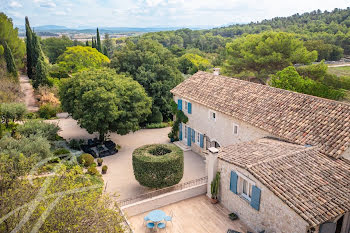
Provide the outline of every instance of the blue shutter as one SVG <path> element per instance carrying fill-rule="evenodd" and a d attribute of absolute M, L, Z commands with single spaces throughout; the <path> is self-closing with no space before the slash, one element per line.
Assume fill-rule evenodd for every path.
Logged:
<path fill-rule="evenodd" d="M 178 110 L 182 110 L 182 99 L 178 99 Z"/>
<path fill-rule="evenodd" d="M 257 210 L 259 210 L 260 206 L 260 201 L 261 191 L 258 187 L 254 186 L 252 186 L 252 192 L 251 203 L 250 203 L 253 208 Z"/>
<path fill-rule="evenodd" d="M 179 140 L 182 140 L 182 123 L 180 123 L 179 126 Z"/>
<path fill-rule="evenodd" d="M 192 105 L 189 101 L 188 103 L 188 113 L 191 114 L 192 114 Z"/>
<path fill-rule="evenodd" d="M 200 134 L 200 147 L 203 148 L 204 148 L 204 138 L 203 134 Z"/>
<path fill-rule="evenodd" d="M 237 194 L 237 190 L 238 176 L 236 172 L 232 171 L 231 170 L 230 185 L 230 189 L 233 193 Z"/>
<path fill-rule="evenodd" d="M 196 130 L 192 129 L 192 142 L 195 142 L 195 131 Z"/>
<path fill-rule="evenodd" d="M 191 129 L 192 128 L 188 127 L 187 132 L 187 145 L 190 146 L 191 146 Z"/>

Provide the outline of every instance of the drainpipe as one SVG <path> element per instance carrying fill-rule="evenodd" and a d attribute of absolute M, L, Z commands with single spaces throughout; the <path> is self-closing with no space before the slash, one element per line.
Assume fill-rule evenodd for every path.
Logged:
<path fill-rule="evenodd" d="M 207 195 L 210 199 L 211 197 L 211 183 L 215 177 L 218 169 L 217 167 L 218 159 L 218 154 L 219 150 L 218 149 L 214 147 L 211 147 L 207 149 L 209 152 L 206 160 L 207 164 L 207 174 L 208 178 L 207 189 Z"/>

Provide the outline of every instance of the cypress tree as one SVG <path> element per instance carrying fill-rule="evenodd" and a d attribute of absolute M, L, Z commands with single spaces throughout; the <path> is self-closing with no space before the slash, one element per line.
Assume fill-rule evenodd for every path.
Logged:
<path fill-rule="evenodd" d="M 93 48 L 97 47 L 95 45 L 95 41 L 93 37 L 92 38 L 92 48 Z"/>
<path fill-rule="evenodd" d="M 108 57 L 109 57 L 108 54 L 107 48 L 105 45 L 103 48 L 103 54 Z"/>
<path fill-rule="evenodd" d="M 33 84 L 34 88 L 38 88 L 40 85 L 44 85 L 48 84 L 48 71 L 45 63 L 43 57 L 40 57 L 40 58 L 37 63 L 35 69 L 35 78 L 33 82 Z"/>
<path fill-rule="evenodd" d="M 88 39 L 85 44 L 87 45 L 85 46 L 89 46 L 89 44 Z"/>
<path fill-rule="evenodd" d="M 26 56 L 27 62 L 27 73 L 28 77 L 32 79 L 34 74 L 33 50 L 32 31 L 33 30 L 31 30 L 28 17 L 26 15 L 25 19 L 26 37 L 26 46 L 27 58 Z"/>
<path fill-rule="evenodd" d="M 97 27 L 97 46 L 96 46 L 98 51 L 102 53 L 102 47 L 100 37 L 99 30 Z"/>
<path fill-rule="evenodd" d="M 6 41 L 5 40 L 4 47 L 4 53 L 7 66 L 7 68 L 8 72 L 14 76 L 14 77 L 18 77 L 17 69 L 15 63 L 11 50 Z"/>

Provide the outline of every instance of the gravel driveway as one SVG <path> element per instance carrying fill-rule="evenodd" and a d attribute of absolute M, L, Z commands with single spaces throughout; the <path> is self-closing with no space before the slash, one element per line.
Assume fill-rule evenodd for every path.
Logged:
<path fill-rule="evenodd" d="M 120 195 L 120 199 L 125 199 L 131 197 L 150 191 L 151 190 L 142 186 L 134 179 L 132 164 L 132 154 L 133 150 L 143 145 L 157 143 L 169 143 L 169 140 L 167 136 L 170 131 L 170 128 L 164 128 L 160 129 L 143 129 L 136 132 L 127 134 L 122 136 L 114 133 L 110 135 L 110 138 L 117 144 L 121 146 L 121 148 L 117 154 L 103 158 L 103 164 L 108 166 L 107 174 L 103 175 L 103 178 L 107 186 L 106 191 Z M 184 159 L 185 163 L 184 176 L 181 183 L 200 178 L 205 176 L 205 162 L 202 157 L 191 151 L 184 152 Z M 65 139 L 80 138 L 92 138 L 97 135 L 91 135 L 77 125 L 76 121 L 70 118 L 65 119 L 53 120 L 48 121 L 58 123 L 62 130 L 59 134 Z"/>

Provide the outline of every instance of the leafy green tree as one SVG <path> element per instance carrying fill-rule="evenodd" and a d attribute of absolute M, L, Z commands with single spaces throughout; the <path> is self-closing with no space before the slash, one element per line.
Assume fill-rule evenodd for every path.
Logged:
<path fill-rule="evenodd" d="M 47 123 L 39 120 L 28 120 L 24 122 L 24 123 L 17 126 L 16 131 L 17 132 L 22 136 L 26 137 L 30 137 L 30 135 L 38 135 L 47 138 L 47 139 L 52 141 L 56 139 L 57 134 L 60 129 L 57 125 L 51 123 Z"/>
<path fill-rule="evenodd" d="M 98 27 L 97 29 L 97 43 L 96 47 L 98 51 L 102 53 L 103 52 L 102 49 L 101 41 Z"/>
<path fill-rule="evenodd" d="M 238 74 L 244 71 L 250 71 L 255 73 L 257 77 L 265 78 L 269 75 L 274 73 L 284 68 L 296 63 L 309 64 L 317 59 L 317 52 L 315 51 L 310 52 L 303 46 L 303 42 L 298 39 L 292 34 L 281 32 L 268 32 L 256 35 L 249 35 L 239 38 L 228 44 L 226 46 L 228 56 L 224 68 L 224 73 L 234 76 L 233 75 Z"/>
<path fill-rule="evenodd" d="M 58 57 L 64 53 L 67 47 L 70 47 L 74 45 L 74 42 L 71 40 L 66 36 L 62 36 L 61 38 L 48 38 L 41 41 L 42 47 L 44 53 L 49 59 L 50 63 L 56 63 Z"/>
<path fill-rule="evenodd" d="M 14 28 L 13 24 L 12 19 L 7 17 L 4 13 L 0 12 L 0 43 L 3 47 L 5 43 L 6 42 L 12 53 L 13 58 L 15 64 L 18 69 L 23 68 L 24 64 L 25 52 L 25 45 L 24 41 L 20 38 L 18 36 L 18 28 Z"/>
<path fill-rule="evenodd" d="M 171 118 L 171 103 L 172 97 L 170 90 L 173 88 L 183 80 L 181 73 L 178 69 L 178 65 L 177 60 L 171 52 L 156 41 L 146 39 L 148 40 L 140 40 L 135 44 L 129 41 L 127 43 L 120 51 L 116 51 L 111 62 L 111 67 L 116 69 L 117 73 L 124 73 L 129 74 L 144 87 L 149 96 L 153 98 L 153 107 L 152 112 L 156 110 L 154 107 L 158 107 L 164 118 L 167 120 Z"/>
<path fill-rule="evenodd" d="M 12 74 L 13 76 L 17 78 L 18 76 L 17 70 L 14 59 L 12 55 L 11 49 L 9 47 L 6 41 L 4 43 L 4 48 L 5 58 L 7 66 L 7 68 L 8 72 Z"/>
<path fill-rule="evenodd" d="M 340 47 L 333 44 L 327 44 L 322 40 L 309 40 L 304 43 L 304 44 L 306 48 L 310 51 L 316 50 L 318 53 L 318 57 L 317 61 L 326 60 L 336 61 L 341 59 L 342 58 L 344 54 L 344 50 Z"/>
<path fill-rule="evenodd" d="M 21 103 L 3 103 L 1 104 L 0 105 L 0 114 L 1 122 L 3 123 L 8 127 L 9 122 L 13 122 L 17 121 L 22 120 L 27 110 L 25 104 Z"/>
<path fill-rule="evenodd" d="M 58 64 L 61 69 L 69 73 L 74 73 L 87 68 L 100 68 L 105 65 L 106 65 L 110 62 L 108 58 L 104 55 L 93 48 L 82 46 L 76 46 L 74 47 L 68 47 L 66 51 L 58 58 Z"/>
<path fill-rule="evenodd" d="M 103 54 L 108 57 L 108 52 L 106 47 L 103 47 Z"/>
<path fill-rule="evenodd" d="M 81 127 L 86 129 L 90 133 L 99 132 L 101 140 L 104 140 L 105 136 L 108 132 L 116 132 L 122 135 L 126 134 L 131 131 L 135 131 L 139 129 L 139 124 L 144 121 L 151 112 L 151 98 L 148 97 L 144 89 L 136 81 L 122 75 L 117 75 L 112 69 L 102 69 L 100 70 L 90 69 L 78 73 L 72 78 L 63 83 L 60 89 L 60 98 L 63 110 L 71 114 L 73 118 L 77 120 Z"/>
<path fill-rule="evenodd" d="M 41 85 L 48 85 L 49 83 L 48 79 L 49 77 L 48 71 L 45 63 L 43 59 L 39 59 L 36 65 L 35 70 L 35 78 L 33 81 L 33 86 L 34 88 L 38 88 Z"/>
<path fill-rule="evenodd" d="M 193 74 L 200 70 L 204 71 L 211 67 L 210 61 L 196 54 L 188 53 L 187 53 L 185 54 L 179 58 L 179 68 L 182 73 L 187 74 Z"/>
<path fill-rule="evenodd" d="M 342 89 L 335 89 L 324 84 L 320 82 L 315 81 L 307 77 L 302 77 L 292 65 L 280 71 L 275 74 L 270 81 L 270 85 L 274 87 L 311 95 L 331 99 L 338 100 L 344 98 L 345 94 Z"/>

